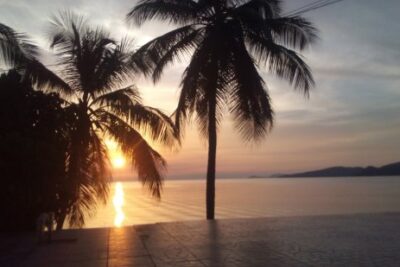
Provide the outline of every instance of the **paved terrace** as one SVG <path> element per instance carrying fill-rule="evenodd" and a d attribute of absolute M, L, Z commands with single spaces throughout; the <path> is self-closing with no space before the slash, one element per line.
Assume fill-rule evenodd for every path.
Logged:
<path fill-rule="evenodd" d="M 156 267 L 245 266 L 370 266 L 400 266 L 400 213 L 386 214 L 274 218 L 219 220 L 213 222 L 202 221 L 167 223 L 128 227 L 116 229 L 110 228 L 74 230 L 68 230 L 56 233 L 51 244 L 35 245 L 34 234 L 24 234 L 20 236 L 0 235 L 0 266 L 83 266 Z"/>

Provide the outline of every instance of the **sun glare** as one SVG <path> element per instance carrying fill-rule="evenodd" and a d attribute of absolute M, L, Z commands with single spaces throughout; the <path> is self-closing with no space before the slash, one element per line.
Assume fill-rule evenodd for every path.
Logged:
<path fill-rule="evenodd" d="M 115 227 L 121 227 L 123 222 L 125 218 L 122 208 L 124 204 L 124 195 L 123 186 L 121 182 L 117 182 L 115 185 L 115 190 L 114 194 L 113 201 L 115 212 L 115 216 L 114 223 Z"/>
<path fill-rule="evenodd" d="M 120 169 L 124 167 L 126 163 L 126 160 L 121 150 L 116 142 L 111 140 L 106 140 L 105 143 L 107 147 L 109 157 L 113 168 L 118 169 Z"/>
<path fill-rule="evenodd" d="M 123 168 L 125 165 L 125 158 L 122 156 L 117 156 L 113 158 L 112 159 L 112 164 L 114 168 Z"/>

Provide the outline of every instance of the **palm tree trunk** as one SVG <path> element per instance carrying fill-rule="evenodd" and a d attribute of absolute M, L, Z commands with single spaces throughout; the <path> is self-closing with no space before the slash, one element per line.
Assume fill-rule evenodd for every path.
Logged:
<path fill-rule="evenodd" d="M 215 216 L 215 182 L 216 160 L 217 137 L 216 128 L 216 99 L 214 94 L 209 100 L 208 136 L 209 141 L 208 160 L 207 172 L 206 199 L 207 216 L 207 220 L 214 220 Z"/>

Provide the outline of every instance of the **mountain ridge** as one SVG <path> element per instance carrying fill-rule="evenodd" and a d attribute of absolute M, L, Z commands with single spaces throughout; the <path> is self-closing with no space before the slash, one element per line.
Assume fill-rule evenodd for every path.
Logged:
<path fill-rule="evenodd" d="M 293 178 L 300 177 L 334 177 L 357 176 L 393 176 L 400 175 L 400 162 L 396 162 L 378 167 L 373 166 L 361 167 L 350 167 L 338 166 L 315 170 L 297 173 L 287 174 L 281 174 L 274 177 L 290 178 L 293 177 Z"/>

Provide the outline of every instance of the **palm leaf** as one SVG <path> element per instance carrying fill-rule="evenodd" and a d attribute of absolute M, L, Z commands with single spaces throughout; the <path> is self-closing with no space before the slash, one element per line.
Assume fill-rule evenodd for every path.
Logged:
<path fill-rule="evenodd" d="M 175 115 L 176 124 L 179 131 L 183 134 L 184 121 L 196 113 L 196 120 L 198 124 L 201 135 L 207 139 L 208 133 L 210 101 L 213 101 L 215 105 L 215 117 L 217 128 L 222 119 L 224 107 L 226 102 L 226 92 L 227 90 L 225 78 L 220 70 L 224 63 L 222 59 L 226 52 L 223 30 L 209 30 L 204 33 L 203 41 L 199 44 L 193 55 L 190 63 L 184 72 L 181 83 L 181 93 Z"/>
<path fill-rule="evenodd" d="M 247 51 L 245 46 L 243 40 L 239 40 L 232 39 L 233 47 L 231 60 L 232 82 L 232 89 L 230 93 L 229 103 L 230 109 L 234 116 L 235 125 L 245 140 L 261 140 L 268 132 L 272 128 L 273 120 L 273 113 L 269 96 L 266 90 L 263 79 L 259 74 L 255 66 L 255 63 Z"/>
<path fill-rule="evenodd" d="M 25 77 L 31 81 L 35 85 L 43 90 L 50 91 L 55 91 L 61 93 L 66 96 L 70 96 L 73 92 L 69 85 L 56 74 L 47 68 L 40 62 L 34 59 L 26 62 L 25 69 Z"/>
<path fill-rule="evenodd" d="M 204 28 L 193 30 L 193 31 L 185 36 L 180 38 L 180 40 L 171 46 L 164 54 L 160 53 L 160 57 L 155 66 L 152 77 L 154 82 L 159 80 L 165 67 L 170 64 L 175 60 L 180 61 L 180 56 L 186 53 L 189 53 L 198 46 L 202 39 L 202 35 Z"/>
<path fill-rule="evenodd" d="M 281 6 L 280 0 L 253 0 L 247 1 L 235 0 L 231 0 L 232 4 L 238 6 L 233 10 L 236 14 L 240 13 L 241 14 L 252 17 L 260 17 L 264 19 L 278 17 L 281 12 Z"/>
<path fill-rule="evenodd" d="M 143 137 L 134 129 L 128 124 L 113 114 L 108 112 L 102 111 L 99 115 L 108 135 L 112 137 L 121 147 L 124 154 L 130 159 L 132 167 L 137 170 L 139 180 L 149 189 L 153 196 L 160 198 L 161 195 L 162 185 L 164 178 L 164 173 L 166 169 L 166 162 L 159 153 L 152 149 Z"/>
<path fill-rule="evenodd" d="M 24 78 L 29 80 L 40 89 L 52 89 L 67 94 L 71 93 L 70 87 L 59 77 L 40 62 L 37 58 L 39 55 L 39 50 L 37 46 L 29 40 L 26 35 L 15 32 L 12 28 L 0 23 L 0 60 L 2 59 L 5 63 L 15 68 L 23 74 Z"/>
<path fill-rule="evenodd" d="M 190 22 L 197 20 L 197 8 L 198 6 L 196 2 L 192 0 L 142 0 L 128 13 L 127 18 L 128 20 L 132 20 L 135 24 L 139 25 L 143 24 L 147 20 L 157 19 L 174 23 L 182 24 Z"/>
<path fill-rule="evenodd" d="M 201 29 L 196 29 L 196 27 L 192 25 L 188 25 L 169 32 L 143 45 L 139 50 L 135 52 L 131 58 L 131 64 L 142 70 L 142 72 L 146 75 L 152 74 L 154 83 L 160 78 L 162 71 L 167 64 L 171 62 L 174 58 L 178 57 L 186 52 L 188 52 L 195 47 L 199 40 Z"/>
<path fill-rule="evenodd" d="M 179 139 L 179 135 L 177 130 L 174 124 L 170 118 L 158 109 L 138 104 L 135 104 L 130 108 L 129 119 L 131 125 L 135 126 L 139 130 L 156 142 L 160 142 L 165 145 L 169 146 L 173 146 L 177 143 L 180 143 Z"/>
<path fill-rule="evenodd" d="M 177 140 L 179 144 L 179 136 L 175 126 L 170 118 L 158 109 L 151 107 L 142 105 L 138 91 L 131 87 L 121 89 L 102 95 L 92 102 L 91 106 L 98 106 L 94 113 L 98 110 L 108 110 L 131 125 L 154 141 L 159 142 L 168 146 L 174 146 Z"/>
<path fill-rule="evenodd" d="M 298 16 L 292 17 L 284 17 L 273 19 L 267 19 L 266 23 L 271 30 L 275 41 L 283 45 L 302 50 L 304 49 L 317 40 L 317 31 L 308 20 Z"/>
<path fill-rule="evenodd" d="M 141 103 L 141 98 L 138 89 L 133 85 L 128 86 L 128 87 L 112 91 L 112 92 L 100 95 L 90 104 L 91 106 L 108 107 L 115 107 L 116 109 L 127 110 L 136 103 Z"/>
<path fill-rule="evenodd" d="M 24 65 L 27 61 L 35 58 L 38 54 L 38 50 L 37 46 L 30 41 L 25 34 L 18 33 L 11 28 L 6 25 L 0 23 L 0 60 L 2 60 L 7 64 L 13 66 L 17 66 Z"/>
<path fill-rule="evenodd" d="M 283 79 L 287 80 L 297 88 L 303 91 L 307 95 L 308 95 L 310 88 L 314 86 L 314 80 L 310 69 L 308 66 L 298 54 L 292 50 L 288 49 L 283 46 L 277 44 L 272 41 L 250 33 L 246 37 L 251 50 L 254 54 L 258 56 L 258 60 L 263 63 L 267 64 L 270 71 Z"/>

